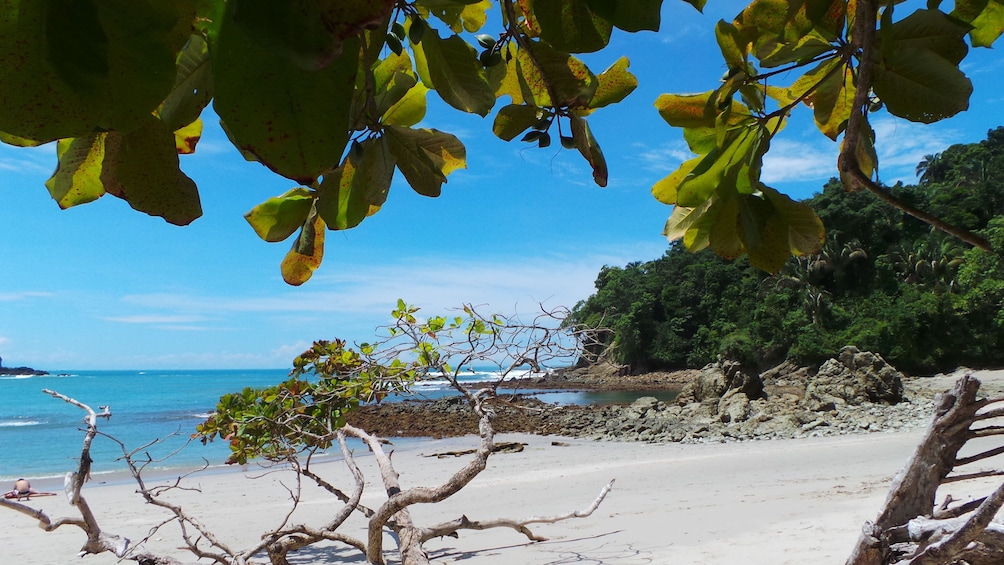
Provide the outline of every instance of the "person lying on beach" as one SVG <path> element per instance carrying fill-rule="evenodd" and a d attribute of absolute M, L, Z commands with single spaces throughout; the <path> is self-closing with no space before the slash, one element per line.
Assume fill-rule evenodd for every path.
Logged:
<path fill-rule="evenodd" d="M 19 500 L 24 499 L 29 499 L 33 496 L 53 496 L 58 493 L 36 491 L 31 486 L 29 481 L 23 478 L 19 478 L 15 483 L 15 488 L 12 490 L 4 494 L 5 499 L 15 499 Z"/>

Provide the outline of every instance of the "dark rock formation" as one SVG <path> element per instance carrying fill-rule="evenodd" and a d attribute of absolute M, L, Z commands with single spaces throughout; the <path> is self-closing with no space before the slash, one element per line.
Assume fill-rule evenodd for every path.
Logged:
<path fill-rule="evenodd" d="M 639 398 L 629 405 L 584 406 L 555 406 L 533 397 L 505 397 L 493 401 L 498 432 L 524 432 L 609 440 L 695 443 L 818 436 L 895 431 L 922 427 L 928 422 L 933 408 L 933 391 L 906 390 L 901 375 L 876 355 L 847 347 L 838 358 L 827 361 L 818 371 L 793 367 L 788 371 L 775 370 L 764 373 L 764 378 L 743 372 L 738 363 L 724 361 L 705 366 L 674 402 L 666 403 L 649 396 Z M 405 402 L 365 407 L 349 415 L 349 421 L 381 436 L 446 436 L 476 433 L 477 423 L 465 402 L 458 397 L 430 402 Z M 631 379 L 611 372 L 594 381 L 598 388 L 612 386 L 617 379 Z M 590 388 L 574 378 L 579 388 Z"/>
<path fill-rule="evenodd" d="M 848 346 L 843 348 L 837 358 L 828 360 L 821 366 L 816 374 L 807 384 L 805 393 L 806 401 L 824 405 L 859 405 L 866 402 L 894 404 L 903 400 L 903 375 L 890 365 L 878 354 L 859 351 L 856 347 Z"/>

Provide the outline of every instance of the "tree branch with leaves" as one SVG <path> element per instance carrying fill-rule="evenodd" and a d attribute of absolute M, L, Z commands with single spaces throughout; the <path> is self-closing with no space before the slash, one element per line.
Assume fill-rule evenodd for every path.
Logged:
<path fill-rule="evenodd" d="M 436 537 L 457 535 L 459 531 L 509 527 L 535 542 L 545 538 L 533 532 L 530 526 L 590 516 L 612 489 L 612 480 L 585 509 L 552 516 L 471 520 L 466 516 L 426 526 L 414 520 L 409 509 L 418 504 L 435 504 L 455 495 L 483 471 L 495 450 L 493 421 L 499 399 L 495 392 L 501 381 L 590 355 L 592 332 L 562 322 L 567 311 L 542 309 L 524 322 L 520 316 L 484 315 L 468 304 L 456 316 L 420 317 L 419 309 L 399 300 L 392 322 L 378 341 L 351 347 L 341 340 L 318 341 L 294 361 L 290 380 L 265 389 L 248 389 L 221 397 L 216 412 L 196 429 L 202 441 L 227 440 L 231 451 L 228 463 L 280 463 L 291 468 L 296 482 L 288 487 L 290 508 L 277 516 L 278 524 L 261 535 L 259 542 L 242 548 L 221 537 L 187 508 L 171 500 L 173 492 L 188 490 L 187 475 L 161 486 L 148 485 L 142 473 L 151 462 L 144 446 L 130 451 L 113 437 L 145 503 L 166 510 L 169 517 L 154 525 L 138 544 L 103 531 L 80 492 L 90 460 L 90 442 L 99 435 L 93 411 L 70 398 L 51 393 L 88 411 L 89 418 L 78 472 L 67 476 L 68 494 L 83 518 L 55 520 L 18 502 L 0 499 L 0 505 L 34 517 L 49 531 L 67 524 L 77 525 L 89 535 L 82 553 L 113 551 L 118 557 L 146 563 L 175 564 L 174 558 L 143 552 L 142 543 L 170 524 L 178 526 L 183 549 L 197 558 L 221 565 L 246 565 L 263 552 L 273 565 L 289 565 L 292 553 L 319 542 L 335 542 L 356 549 L 375 565 L 386 563 L 385 532 L 393 532 L 403 564 L 414 565 L 430 563 L 423 544 Z M 431 379 L 446 379 L 479 419 L 479 446 L 469 461 L 437 485 L 403 485 L 382 439 L 345 422 L 345 415 L 361 404 L 386 400 L 388 395 L 407 393 L 416 383 Z M 294 512 L 303 500 L 304 481 L 311 481 L 342 503 L 334 506 L 329 519 L 321 524 L 299 523 Z M 313 463 L 314 456 L 336 445 L 352 480 L 348 489 L 338 488 Z M 345 440 L 358 437 L 374 453 L 380 477 L 368 481 Z M 474 390 L 463 379 L 472 364 L 495 366 L 498 379 Z M 361 504 L 363 489 L 371 482 L 381 485 L 387 498 L 373 509 Z M 347 519 L 356 514 L 365 517 L 367 526 L 363 536 L 347 530 Z"/>

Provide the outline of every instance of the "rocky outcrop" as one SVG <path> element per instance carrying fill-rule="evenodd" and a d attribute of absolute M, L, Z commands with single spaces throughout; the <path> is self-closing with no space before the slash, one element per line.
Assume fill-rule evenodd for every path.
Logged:
<path fill-rule="evenodd" d="M 763 394 L 763 383 L 758 375 L 749 375 L 742 371 L 740 364 L 732 361 L 725 360 L 706 365 L 700 372 L 693 382 L 685 386 L 678 397 L 678 403 L 684 405 L 694 402 L 703 402 L 709 400 L 720 400 L 732 391 L 736 391 L 743 394 L 750 399 L 760 398 Z"/>
<path fill-rule="evenodd" d="M 859 405 L 866 402 L 876 403 L 895 404 L 903 400 L 903 375 L 889 364 L 878 354 L 860 351 L 855 347 L 849 346 L 842 349 L 837 358 L 827 360 L 807 384 L 805 392 L 806 401 L 818 405 L 832 406 L 843 405 Z"/>
<path fill-rule="evenodd" d="M 19 376 L 24 375 L 41 376 L 48 375 L 48 372 L 27 367 L 0 367 L 0 375 L 17 375 Z"/>
<path fill-rule="evenodd" d="M 717 442 L 881 432 L 913 429 L 926 425 L 933 410 L 933 393 L 914 390 L 906 395 L 902 376 L 877 355 L 847 347 L 837 358 L 826 362 L 819 370 L 768 371 L 762 376 L 746 374 L 737 363 L 723 361 L 705 366 L 674 402 L 662 402 L 651 396 L 639 398 L 629 405 L 583 406 L 552 406 L 534 397 L 506 398 L 493 405 L 497 432 L 525 432 L 610 440 L 657 442 Z M 379 435 L 390 437 L 404 435 L 437 437 L 474 433 L 478 425 L 465 402 L 458 398 L 424 402 L 402 402 L 362 408 L 349 415 L 349 421 Z"/>
<path fill-rule="evenodd" d="M 686 406 L 693 403 L 701 403 L 713 408 L 713 415 L 723 422 L 743 422 L 750 416 L 750 401 L 764 397 L 764 387 L 759 375 L 746 374 L 738 362 L 723 360 L 705 366 L 695 380 L 684 387 L 677 399 L 677 405 Z"/>
<path fill-rule="evenodd" d="M 910 429 L 925 426 L 933 408 L 933 398 L 927 397 L 905 398 L 903 376 L 878 355 L 847 346 L 836 358 L 828 360 L 817 370 L 793 367 L 766 372 L 763 377 L 746 375 L 737 363 L 723 361 L 705 366 L 694 381 L 683 390 L 675 403 L 667 405 L 652 398 L 641 398 L 629 407 L 606 407 L 597 415 L 579 414 L 579 418 L 594 418 L 593 422 L 577 423 L 562 431 L 576 436 L 584 430 L 594 430 L 586 435 L 596 438 L 662 442 L 695 442 L 804 437 Z"/>
<path fill-rule="evenodd" d="M 826 436 L 860 433 L 887 432 L 920 428 L 927 424 L 934 405 L 932 399 L 926 399 L 890 405 L 867 403 L 824 412 L 809 410 L 797 399 L 789 395 L 785 398 L 736 401 L 742 408 L 745 419 L 736 417 L 731 406 L 724 412 L 712 413 L 718 409 L 709 403 L 694 403 L 684 406 L 662 403 L 651 397 L 642 398 L 629 406 L 609 406 L 591 409 L 584 407 L 560 409 L 561 416 L 551 421 L 550 433 L 595 439 L 627 441 L 700 443 Z"/>

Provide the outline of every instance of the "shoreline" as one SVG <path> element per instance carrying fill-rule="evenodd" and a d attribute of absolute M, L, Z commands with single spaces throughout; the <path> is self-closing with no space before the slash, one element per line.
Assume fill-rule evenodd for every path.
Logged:
<path fill-rule="evenodd" d="M 510 529 L 462 533 L 459 539 L 446 538 L 430 541 L 426 546 L 437 565 L 467 560 L 485 565 L 554 563 L 575 554 L 579 560 L 623 565 L 684 562 L 700 564 L 738 563 L 779 565 L 813 562 L 840 562 L 848 555 L 864 521 L 875 518 L 891 479 L 906 461 L 920 437 L 920 432 L 895 433 L 719 444 L 653 444 L 610 442 L 504 433 L 497 440 L 527 443 L 523 452 L 492 455 L 487 469 L 456 495 L 440 504 L 412 507 L 413 518 L 424 524 L 454 519 L 463 514 L 474 520 L 561 514 L 585 508 L 609 479 L 617 479 L 609 496 L 591 517 L 530 527 L 550 541 L 532 543 Z M 176 491 L 170 495 L 236 548 L 249 545 L 288 511 L 290 478 L 287 472 L 252 470 L 195 475 L 185 483 L 202 491 Z M 130 485 L 86 485 L 84 493 L 105 530 L 139 540 L 165 515 L 144 504 Z M 84 540 L 81 531 L 66 526 L 52 533 L 42 532 L 27 516 L 11 516 L 7 558 L 22 565 L 41 565 L 69 561 Z M 404 487 L 436 485 L 467 462 L 465 457 L 426 457 L 432 453 L 474 447 L 478 438 L 464 437 L 430 441 L 421 448 L 397 451 L 393 457 Z M 318 489 L 308 485 L 293 522 L 319 523 L 340 507 Z M 177 528 L 158 531 L 146 548 L 190 562 L 193 558 L 178 550 Z M 311 549 L 312 562 L 339 562 L 359 555 L 338 545 Z M 69 508 L 62 496 L 32 500 L 32 505 L 62 516 Z M 348 477 L 339 461 L 330 461 L 317 466 L 319 471 L 344 485 Z M 373 507 L 385 499 L 378 484 L 369 483 L 363 502 Z M 357 460 L 371 482 L 376 476 L 372 456 Z M 88 563 L 102 565 L 118 562 L 114 555 L 88 556 Z M 362 536 L 365 520 L 353 520 L 344 533 Z M 240 520 L 233 520 L 234 505 L 241 507 Z"/>
<path fill-rule="evenodd" d="M 466 515 L 473 520 L 559 515 L 585 508 L 609 479 L 616 479 L 612 492 L 591 517 L 531 527 L 550 541 L 532 543 L 509 529 L 461 533 L 460 539 L 436 539 L 425 544 L 436 565 L 465 561 L 488 565 L 553 563 L 571 560 L 619 565 L 658 563 L 793 565 L 809 562 L 841 562 L 848 556 L 864 522 L 876 517 L 893 477 L 903 468 L 923 434 L 920 429 L 821 437 L 697 443 L 654 443 L 594 440 L 577 437 L 499 433 L 495 440 L 526 443 L 522 452 L 493 454 L 487 468 L 471 484 L 441 504 L 413 506 L 413 519 L 425 525 Z M 290 509 L 288 488 L 295 484 L 291 471 L 247 466 L 217 467 L 184 479 L 186 489 L 170 493 L 170 500 L 184 507 L 234 548 L 247 547 L 283 518 Z M 144 504 L 128 476 L 88 483 L 83 491 L 104 530 L 139 541 L 166 516 L 162 511 Z M 476 448 L 478 438 L 468 435 L 410 442 L 395 446 L 393 459 L 403 487 L 438 485 L 467 462 L 468 457 L 431 457 L 439 452 Z M 83 533 L 68 525 L 48 534 L 25 516 L 11 514 L 6 555 L 20 565 L 41 565 L 69 561 L 83 542 Z M 320 524 L 341 506 L 317 487 L 306 484 L 293 523 Z M 361 449 L 355 449 L 368 483 L 362 503 L 374 508 L 385 500 L 373 457 Z M 193 557 L 180 550 L 177 528 L 167 527 L 147 540 L 146 550 L 191 562 Z M 341 545 L 311 547 L 303 562 L 340 562 L 358 560 L 358 553 Z M 340 487 L 349 486 L 343 463 L 334 457 L 317 464 L 316 470 Z M 33 499 L 30 506 L 47 511 L 53 517 L 74 516 L 63 496 Z M 1004 390 L 1004 371 L 968 371 L 981 380 L 986 395 Z M 971 498 L 1000 482 L 990 478 L 950 489 L 956 500 Z M 927 393 L 951 387 L 957 375 L 942 375 L 920 380 Z M 146 477 L 149 486 L 170 484 L 181 471 L 156 472 Z M 342 533 L 363 537 L 365 519 L 353 517 Z M 119 563 L 113 555 L 88 556 L 91 565 Z M 1000 468 L 1002 455 L 984 463 Z M 238 520 L 232 509 L 241 508 Z"/>

